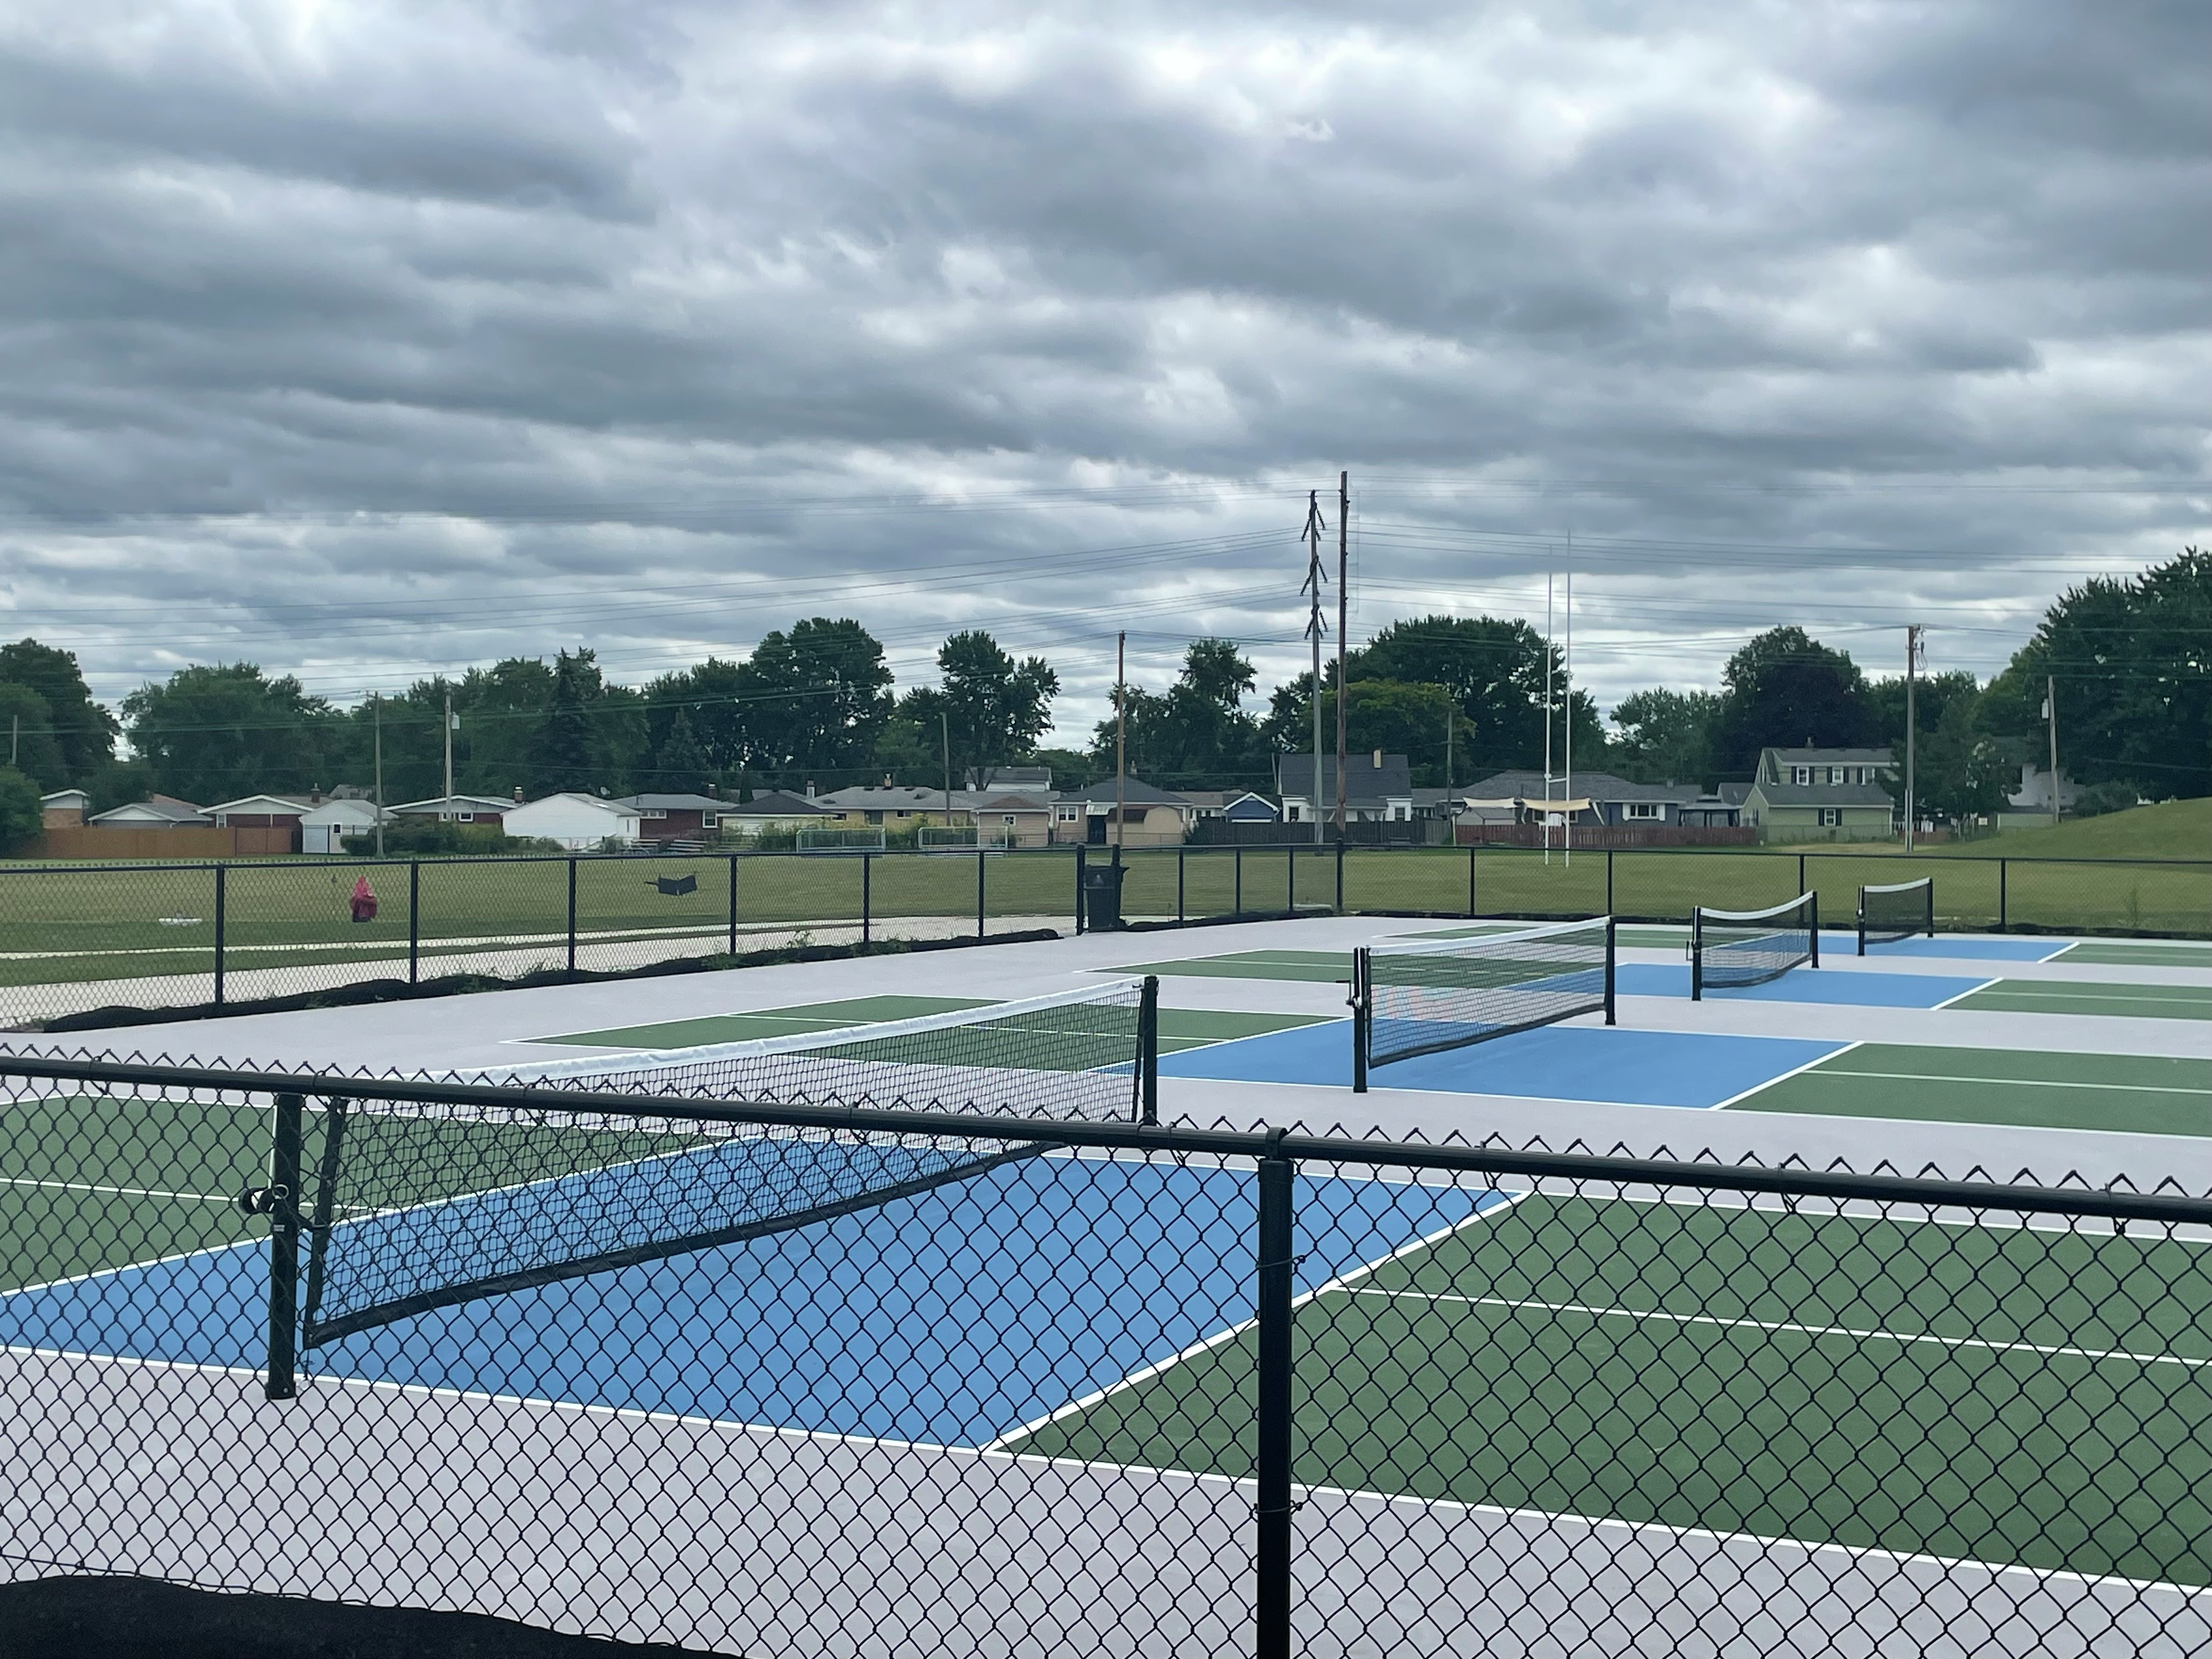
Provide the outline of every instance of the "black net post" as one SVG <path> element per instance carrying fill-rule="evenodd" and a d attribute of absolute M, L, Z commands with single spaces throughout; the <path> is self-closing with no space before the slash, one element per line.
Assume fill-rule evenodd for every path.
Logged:
<path fill-rule="evenodd" d="M 297 1308 L 299 1223 L 298 1204 L 304 1101 L 299 1093 L 281 1093 L 274 1100 L 270 1184 L 264 1198 L 270 1223 L 269 1333 L 264 1394 L 270 1401 L 289 1399 L 296 1395 Z"/>
<path fill-rule="evenodd" d="M 1607 921 L 1604 975 L 1604 1022 L 1608 1027 L 1616 1024 L 1616 988 L 1617 919 L 1609 913 Z M 1611 856 L 1608 853 L 1608 884 L 1610 884 Z"/>
<path fill-rule="evenodd" d="M 1136 1067 L 1138 1077 L 1138 1121 L 1146 1125 L 1158 1124 L 1158 978 L 1149 975 L 1142 981 L 1139 1003 Z"/>
<path fill-rule="evenodd" d="M 215 867 L 213 983 L 213 1003 L 218 1008 L 225 1003 L 227 896 L 227 866 L 218 863 Z"/>
<path fill-rule="evenodd" d="M 1693 906 L 1691 917 L 1692 934 L 1690 949 L 1692 971 L 1691 1000 L 1702 1000 L 1703 939 L 1703 908 Z"/>
<path fill-rule="evenodd" d="M 578 860 L 573 856 L 567 860 L 566 962 L 568 971 L 574 973 L 577 965 L 577 898 Z"/>
<path fill-rule="evenodd" d="M 1868 954 L 1868 928 L 1866 890 L 1863 885 L 1858 891 L 1856 915 L 1856 954 L 1863 958 Z"/>
<path fill-rule="evenodd" d="M 420 889 L 421 861 L 410 860 L 409 899 L 408 978 L 410 985 L 419 983 L 420 952 Z"/>
<path fill-rule="evenodd" d="M 1810 966 L 1815 969 L 1820 967 L 1820 926 L 1818 893 L 1810 893 L 1809 896 L 1809 923 Z M 1801 854 L 1800 860 L 1802 872 L 1803 859 Z M 1806 891 L 1801 884 L 1801 892 Z"/>
<path fill-rule="evenodd" d="M 1354 1092 L 1368 1091 L 1368 1059 L 1370 1038 L 1371 1000 L 1369 992 L 1370 981 L 1370 952 L 1367 947 L 1358 947 L 1353 953 L 1349 1000 L 1352 1015 L 1352 1085 Z"/>
<path fill-rule="evenodd" d="M 1074 931 L 1079 936 L 1085 932 L 1085 879 L 1087 865 L 1086 848 L 1079 844 L 1075 848 L 1074 869 L 1075 879 L 1074 904 Z"/>
<path fill-rule="evenodd" d="M 1284 1129 L 1268 1131 L 1268 1150 L 1258 1166 L 1258 1239 L 1256 1419 L 1256 1654 L 1259 1659 L 1291 1659 L 1292 1526 L 1292 1387 L 1293 1165 L 1279 1152 Z"/>
<path fill-rule="evenodd" d="M 1926 902 L 1924 916 L 1925 935 L 1932 939 L 1936 934 L 1936 914 L 1934 895 L 1934 884 L 1932 877 L 1928 882 L 1925 890 Z"/>
<path fill-rule="evenodd" d="M 733 852 L 728 858 L 727 926 L 728 953 L 734 957 L 738 948 L 738 855 Z M 866 938 L 865 914 L 864 910 L 864 942 Z"/>

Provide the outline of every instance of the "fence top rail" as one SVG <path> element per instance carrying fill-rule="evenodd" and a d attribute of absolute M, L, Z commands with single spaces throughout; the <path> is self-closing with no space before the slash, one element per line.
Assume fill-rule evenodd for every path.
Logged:
<path fill-rule="evenodd" d="M 1577 1181 L 1637 1187 L 1699 1188 L 1900 1206 L 2212 1225 L 2212 1196 L 1742 1165 L 1671 1159 L 1351 1139 L 1266 1128 L 1249 1131 L 1038 1120 L 991 1115 L 745 1103 L 704 1103 L 646 1094 L 612 1094 L 508 1085 L 0 1054 L 0 1076 L 97 1084 L 677 1121 L 1004 1139 L 1015 1129 L 1023 1141 L 1066 1146 L 1310 1162 Z"/>

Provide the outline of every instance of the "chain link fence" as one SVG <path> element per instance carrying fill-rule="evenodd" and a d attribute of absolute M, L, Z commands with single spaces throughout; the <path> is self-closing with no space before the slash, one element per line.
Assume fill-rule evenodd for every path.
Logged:
<path fill-rule="evenodd" d="M 436 1080 L 237 1072 L 0 1059 L 0 1395 L 8 1401 L 0 1579 L 114 1573 L 376 1607 L 473 1610 L 544 1628 L 736 1655 L 2197 1655 L 2212 1645 L 2212 1204 L 2197 1196 L 1449 1144 L 714 1099 L 691 1082 L 628 1095 Z"/>
<path fill-rule="evenodd" d="M 461 974 L 507 980 L 548 970 L 615 971 L 779 947 L 990 936 L 1086 927 L 1079 891 L 1085 866 L 1111 854 L 1075 848 L 459 859 L 395 861 L 308 858 L 215 865 L 0 866 L 0 1027 L 20 1029 L 106 1008 L 179 1010 L 300 995 L 378 979 L 412 983 Z M 1122 854 L 1121 916 L 1141 926 L 1341 913 L 1564 919 L 1611 914 L 1632 920 L 1680 923 L 1697 904 L 1756 908 L 1816 890 L 1831 925 L 1849 925 L 1859 886 L 1933 878 L 1939 929 L 2212 937 L 2212 862 L 2027 860 L 1826 850 L 1680 849 L 1598 850 L 1285 845 L 1127 848 Z"/>

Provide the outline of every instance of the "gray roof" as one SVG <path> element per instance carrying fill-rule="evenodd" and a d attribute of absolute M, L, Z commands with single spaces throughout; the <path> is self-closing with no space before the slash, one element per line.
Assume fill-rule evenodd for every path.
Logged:
<path fill-rule="evenodd" d="M 1846 806 L 1890 806 L 1893 799 L 1881 784 L 1819 784 L 1804 786 L 1762 782 L 1755 786 L 1758 793 L 1771 805 L 1842 807 Z"/>
<path fill-rule="evenodd" d="M 1372 809 L 1392 799 L 1409 799 L 1411 795 L 1410 765 L 1405 755 L 1385 753 L 1378 770 L 1370 752 L 1347 754 L 1345 781 L 1347 805 Z M 1320 757 L 1318 790 L 1313 789 L 1316 770 L 1315 758 L 1310 752 L 1278 755 L 1275 759 L 1278 793 L 1314 801 L 1317 806 L 1334 806 L 1337 791 L 1335 756 L 1326 753 Z"/>
<path fill-rule="evenodd" d="M 620 803 L 639 808 L 662 811 L 694 811 L 704 812 L 718 812 L 726 809 L 728 804 L 718 799 L 690 793 L 642 793 L 620 799 Z"/>
<path fill-rule="evenodd" d="M 716 810 L 722 814 L 732 816 L 790 817 L 807 815 L 826 816 L 832 809 L 824 806 L 817 800 L 811 800 L 788 791 L 762 791 L 756 793 L 750 801 L 742 803 L 725 801 L 718 803 Z"/>
<path fill-rule="evenodd" d="M 1692 805 L 1702 793 L 1694 785 L 1638 783 L 1602 772 L 1575 772 L 1571 780 L 1564 776 L 1554 781 L 1548 793 L 1559 799 L 1585 799 L 1603 802 L 1657 801 Z M 1547 794 L 1543 773 L 1534 770 L 1504 770 L 1455 792 L 1465 798 L 1480 799 L 1523 799 L 1541 800 Z"/>
<path fill-rule="evenodd" d="M 854 786 L 818 794 L 815 803 L 833 811 L 887 810 L 908 812 L 945 809 L 947 793 L 943 789 L 907 786 Z M 957 792 L 953 799 L 956 808 L 959 803 Z"/>
<path fill-rule="evenodd" d="M 89 822 L 99 823 L 125 812 L 140 818 L 152 817 L 174 823 L 204 823 L 212 822 L 201 811 L 189 803 L 173 798 L 156 796 L 150 799 L 131 803 L 92 817 Z"/>
<path fill-rule="evenodd" d="M 1871 764 L 1886 767 L 1893 763 L 1892 749 L 1886 745 L 1879 748 L 1769 748 L 1762 752 L 1782 764 Z"/>
<path fill-rule="evenodd" d="M 1121 796 L 1132 805 L 1168 805 L 1182 807 L 1190 805 L 1185 797 L 1152 786 L 1131 775 L 1124 778 Z M 1082 789 L 1062 792 L 1054 799 L 1065 802 L 1104 803 L 1110 805 L 1118 799 L 1115 780 L 1109 776 Z"/>

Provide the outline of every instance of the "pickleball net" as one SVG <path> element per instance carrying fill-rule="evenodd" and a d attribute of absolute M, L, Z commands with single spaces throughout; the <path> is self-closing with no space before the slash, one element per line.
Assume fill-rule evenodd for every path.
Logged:
<path fill-rule="evenodd" d="M 924 1191 L 1048 1150 L 1037 1142 L 988 1133 L 988 1120 L 1148 1122 L 1157 1118 L 1157 981 L 1133 981 L 1097 989 L 874 1025 L 649 1054 L 599 1056 L 471 1081 L 529 1090 L 530 1103 L 325 1100 L 302 1112 L 289 1167 L 296 1167 L 307 1251 L 300 1345 L 305 1349 L 429 1310 L 788 1230 Z M 938 1137 L 851 1127 L 780 1127 L 684 1115 L 720 1103 L 973 1115 L 981 1133 Z M 670 1115 L 659 1115 L 639 1097 L 669 1101 Z M 627 1097 L 601 1109 L 576 1096 Z M 287 1168 L 281 1112 L 276 1168 Z"/>
<path fill-rule="evenodd" d="M 1818 894 L 1808 891 L 1789 902 L 1760 910 L 1735 911 L 1698 907 L 1692 911 L 1692 1000 L 1699 1000 L 1706 989 L 1747 988 L 1771 981 L 1799 965 L 1819 966 Z"/>
<path fill-rule="evenodd" d="M 1933 878 L 1924 878 L 1912 882 L 1859 887 L 1857 897 L 1857 954 L 1865 956 L 1870 945 L 1894 943 L 1924 934 L 1932 938 L 1935 932 Z"/>
<path fill-rule="evenodd" d="M 1366 1089 L 1370 1068 L 1452 1049 L 1585 1014 L 1601 1012 L 1609 1024 L 1614 1018 L 1615 927 L 1610 916 L 1492 935 L 1362 948 L 1354 952 L 1352 994 L 1355 1091 Z"/>

